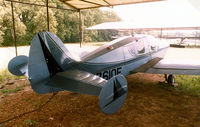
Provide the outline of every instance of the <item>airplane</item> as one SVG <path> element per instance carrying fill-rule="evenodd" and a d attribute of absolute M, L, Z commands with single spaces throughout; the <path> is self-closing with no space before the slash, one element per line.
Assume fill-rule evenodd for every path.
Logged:
<path fill-rule="evenodd" d="M 185 74 L 200 75 L 200 66 L 164 64 L 159 61 L 163 58 L 170 44 L 161 43 L 152 36 L 148 35 L 144 35 L 124 36 L 107 43 L 104 45 L 90 52 L 80 52 L 80 54 L 73 54 L 66 48 L 61 40 L 53 33 L 45 31 L 46 32 L 40 32 L 34 36 L 31 42 L 29 54 L 29 57 L 22 55 L 16 57 L 11 60 L 8 65 L 8 70 L 13 74 L 19 76 L 23 75 L 27 76 L 32 88 L 36 93 L 43 94 L 65 90 L 77 93 L 99 96 L 99 103 L 101 111 L 107 114 L 112 114 L 118 111 L 123 105 L 127 95 L 128 88 L 125 76 L 139 72 L 161 74 L 169 74 L 169 76 L 166 75 L 166 79 L 170 84 L 174 79 L 173 74 Z"/>

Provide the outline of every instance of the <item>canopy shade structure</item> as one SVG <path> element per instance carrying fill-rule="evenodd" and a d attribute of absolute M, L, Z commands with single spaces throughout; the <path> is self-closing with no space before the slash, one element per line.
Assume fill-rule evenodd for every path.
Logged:
<path fill-rule="evenodd" d="M 76 10 L 89 9 L 103 7 L 110 7 L 120 5 L 134 4 L 139 3 L 153 2 L 156 1 L 164 1 L 162 0 L 58 0 L 62 2 L 70 8 Z"/>
<path fill-rule="evenodd" d="M 106 22 L 108 23 L 104 23 L 92 26 L 88 28 L 85 29 L 88 30 L 120 30 L 145 30 L 149 31 L 154 30 L 161 30 L 159 29 L 166 30 L 192 30 L 197 29 L 195 30 L 200 30 L 200 23 L 196 22 L 197 23 L 192 22 L 192 23 L 185 22 L 181 22 L 178 24 L 172 22 L 162 23 L 164 22 L 157 23 L 159 22 L 154 23 L 144 22 L 146 23 L 124 22 Z"/>

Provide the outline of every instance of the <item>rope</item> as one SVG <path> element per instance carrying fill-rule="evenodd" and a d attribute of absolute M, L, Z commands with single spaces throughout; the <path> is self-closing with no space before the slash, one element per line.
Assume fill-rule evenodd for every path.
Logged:
<path fill-rule="evenodd" d="M 13 117 L 3 121 L 0 121 L 0 125 L 1 124 L 8 122 L 17 118 L 19 118 L 26 115 L 27 114 L 29 114 L 33 112 L 37 111 L 41 109 L 51 101 L 57 93 L 53 93 L 51 97 L 45 102 L 47 103 L 45 103 L 38 108 L 27 112 L 25 112 L 19 115 L 17 115 Z"/>

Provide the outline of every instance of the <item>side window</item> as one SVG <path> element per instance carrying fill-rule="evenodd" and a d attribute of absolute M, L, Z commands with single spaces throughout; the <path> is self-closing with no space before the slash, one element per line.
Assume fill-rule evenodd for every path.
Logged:
<path fill-rule="evenodd" d="M 88 62 L 97 63 L 104 63 L 115 62 L 124 61 L 123 48 L 120 48 L 116 49 L 112 51 L 97 57 L 93 59 L 88 61 Z"/>
<path fill-rule="evenodd" d="M 130 55 L 135 56 L 136 55 L 135 48 L 135 42 L 132 42 L 132 43 L 128 45 L 125 47 L 125 51 L 127 51 L 130 53 L 128 54 L 132 54 Z M 126 56 L 126 52 L 125 53 Z M 126 50 L 127 49 L 129 50 Z"/>
<path fill-rule="evenodd" d="M 157 51 L 158 47 L 157 40 L 156 39 L 152 37 L 153 38 L 149 38 L 150 42 L 150 51 L 153 51 L 151 52 L 156 51 Z"/>
<path fill-rule="evenodd" d="M 135 48 L 136 50 L 135 45 L 135 41 L 125 46 L 124 47 L 124 56 L 125 60 L 127 60 L 135 58 L 137 54 L 136 54 L 135 50 L 136 52 Z"/>
<path fill-rule="evenodd" d="M 139 55 L 141 55 L 145 53 L 145 47 L 143 39 L 138 39 L 140 40 L 136 41 L 135 46 L 136 53 Z"/>

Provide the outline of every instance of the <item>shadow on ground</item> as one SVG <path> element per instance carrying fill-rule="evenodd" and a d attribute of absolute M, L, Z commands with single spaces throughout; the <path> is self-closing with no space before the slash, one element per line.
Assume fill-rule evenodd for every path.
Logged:
<path fill-rule="evenodd" d="M 126 77 L 128 81 L 128 93 L 126 101 L 122 108 L 116 113 L 112 115 L 106 115 L 101 112 L 99 107 L 98 98 L 97 96 L 82 95 L 64 91 L 57 94 L 45 107 L 40 110 L 36 112 L 31 113 L 1 125 L 0 126 L 13 127 L 29 126 L 54 127 L 162 127 L 160 126 L 169 127 L 200 127 L 200 98 L 184 94 L 174 89 L 170 89 L 162 84 L 158 83 L 164 81 L 163 76 L 157 75 L 148 74 L 144 74 L 138 73 L 139 74 L 131 75 Z M 7 95 L 0 99 L 0 122 L 14 116 L 33 109 L 37 108 L 44 103 L 52 94 L 41 95 L 34 93 L 28 85 L 25 89 L 15 93 Z"/>

